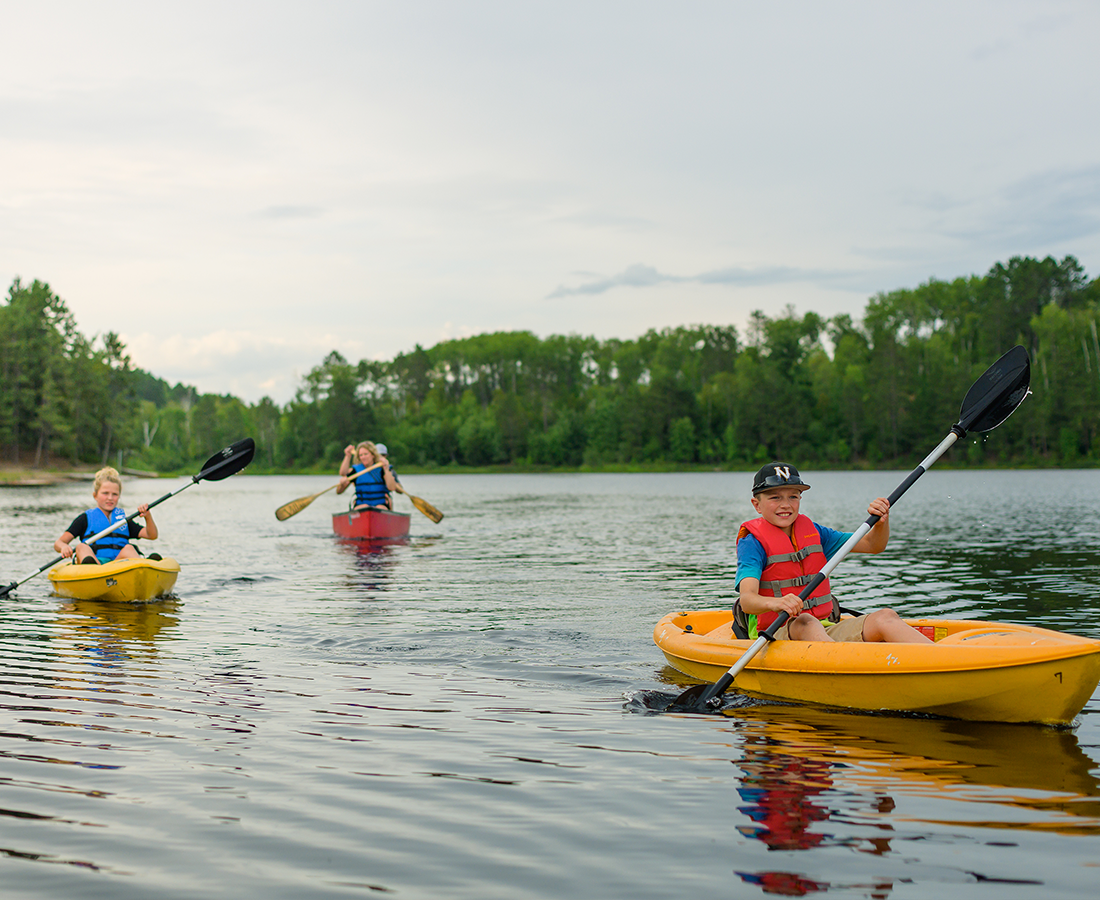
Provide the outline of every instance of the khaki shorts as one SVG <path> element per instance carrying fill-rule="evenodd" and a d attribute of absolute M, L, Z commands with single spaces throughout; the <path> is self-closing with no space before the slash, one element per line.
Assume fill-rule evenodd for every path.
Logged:
<path fill-rule="evenodd" d="M 836 623 L 823 623 L 827 633 L 835 642 L 863 642 L 862 632 L 864 622 L 867 617 L 864 615 L 855 617 L 845 617 Z M 786 623 L 776 632 L 775 640 L 789 640 L 788 627 Z"/>

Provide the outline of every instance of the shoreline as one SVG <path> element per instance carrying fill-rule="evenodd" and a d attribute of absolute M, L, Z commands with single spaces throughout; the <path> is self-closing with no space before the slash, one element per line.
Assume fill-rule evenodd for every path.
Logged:
<path fill-rule="evenodd" d="M 94 479 L 94 472 L 87 473 L 79 472 L 59 472 L 47 470 L 31 470 L 19 468 L 0 469 L 0 488 L 7 487 L 19 487 L 48 486 L 71 481 L 89 481 Z"/>
<path fill-rule="evenodd" d="M 616 465 L 564 467 L 524 466 L 519 467 L 497 466 L 453 466 L 426 468 L 414 466 L 400 467 L 399 476 L 463 474 L 611 474 L 620 473 L 643 474 L 721 472 L 751 473 L 756 470 L 756 463 L 721 466 L 702 464 L 681 464 L 655 463 L 647 465 Z M 39 487 L 74 481 L 92 481 L 96 470 L 58 469 L 39 469 L 0 463 L 0 487 Z M 899 462 L 893 464 L 836 466 L 805 466 L 807 470 L 832 471 L 909 471 L 911 467 Z M 1011 465 L 972 465 L 943 463 L 938 469 L 982 471 L 1013 470 L 1044 470 L 1056 467 L 1046 465 L 1015 466 Z M 324 469 L 284 470 L 263 468 L 246 473 L 260 476 L 277 475 L 336 475 Z M 186 476 L 188 472 L 155 472 L 124 468 L 120 474 L 133 478 L 170 478 Z M 1073 468 L 1086 470 L 1098 468 L 1083 461 Z"/>
<path fill-rule="evenodd" d="M 10 464 L 0 464 L 0 487 L 16 487 L 47 486 L 70 481 L 94 481 L 96 470 L 88 470 L 45 468 L 41 469 Z M 159 473 L 128 469 L 124 469 L 119 471 L 123 476 L 154 478 L 160 477 Z"/>

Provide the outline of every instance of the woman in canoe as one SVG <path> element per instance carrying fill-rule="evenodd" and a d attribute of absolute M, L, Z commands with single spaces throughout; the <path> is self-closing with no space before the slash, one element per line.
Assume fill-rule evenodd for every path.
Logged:
<path fill-rule="evenodd" d="M 761 517 L 742 523 L 737 538 L 737 571 L 735 587 L 740 594 L 734 606 L 735 624 L 752 638 L 769 626 L 782 611 L 790 618 L 775 634 L 776 639 L 831 641 L 931 642 L 928 638 L 903 621 L 893 609 L 883 608 L 873 613 L 841 620 L 839 605 L 833 596 L 827 578 L 812 592 L 805 606 L 798 593 L 852 535 L 820 526 L 799 512 L 802 492 L 809 488 L 793 465 L 775 461 L 761 468 L 753 479 L 752 504 Z M 853 548 L 853 552 L 880 553 L 889 540 L 889 501 L 878 497 L 868 505 L 868 513 L 880 519 Z"/>
<path fill-rule="evenodd" d="M 388 509 L 390 493 L 399 488 L 387 460 L 371 441 L 363 441 L 356 445 L 349 445 L 345 448 L 344 456 L 339 469 L 341 481 L 335 490 L 337 494 L 343 493 L 351 483 L 355 485 L 355 508 L 375 508 Z M 350 477 L 360 472 L 363 472 L 353 482 Z"/>
<path fill-rule="evenodd" d="M 122 486 L 119 474 L 113 467 L 104 467 L 96 473 L 93 488 L 93 495 L 96 505 L 77 516 L 66 531 L 55 541 L 54 548 L 61 555 L 67 558 L 75 555 L 77 563 L 103 563 L 118 559 L 138 558 L 140 554 L 130 540 L 139 538 L 153 540 L 158 538 L 158 529 L 147 506 L 143 504 L 138 509 L 138 513 L 145 521 L 144 527 L 133 521 L 125 524 L 126 514 L 119 504 Z M 91 547 L 85 541 L 120 521 L 124 524 L 111 533 L 99 539 Z M 70 543 L 77 538 L 75 546 Z"/>

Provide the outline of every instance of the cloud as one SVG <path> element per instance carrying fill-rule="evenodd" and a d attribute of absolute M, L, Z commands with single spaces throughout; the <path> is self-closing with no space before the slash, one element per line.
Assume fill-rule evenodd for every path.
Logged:
<path fill-rule="evenodd" d="M 324 210 L 318 206 L 298 205 L 277 205 L 261 209 L 258 213 L 258 218 L 269 219 L 307 219 L 318 218 L 324 214 Z"/>
<path fill-rule="evenodd" d="M 922 223 L 919 228 L 923 233 L 905 249 L 864 250 L 868 256 L 887 259 L 914 258 L 916 253 L 924 253 L 927 260 L 930 243 L 947 241 L 964 254 L 985 258 L 990 265 L 1006 253 L 1033 255 L 1086 242 L 1092 244 L 1100 231 L 1100 165 L 1058 167 L 1030 173 L 1021 178 L 947 196 L 934 191 L 910 201 Z"/>
<path fill-rule="evenodd" d="M 838 284 L 851 278 L 851 272 L 802 269 L 795 267 L 779 266 L 750 269 L 732 266 L 686 276 L 665 274 L 651 266 L 635 263 L 616 275 L 595 279 L 573 287 L 560 286 L 548 295 L 546 299 L 554 299 L 571 296 L 602 294 L 619 287 L 648 288 L 666 284 L 691 283 L 706 285 L 723 285 L 737 287 L 757 287 L 798 282 L 813 282 L 818 283 L 833 282 Z"/>
<path fill-rule="evenodd" d="M 653 267 L 639 264 L 630 266 L 621 273 L 610 277 L 598 279 L 575 287 L 560 286 L 548 295 L 546 299 L 554 299 L 569 296 L 601 294 L 620 286 L 639 287 L 650 287 L 662 284 L 680 282 L 689 280 L 681 277 L 662 274 Z"/>
<path fill-rule="evenodd" d="M 334 334 L 266 335 L 242 331 L 220 330 L 196 337 L 172 336 L 166 338 L 147 332 L 121 335 L 134 365 L 172 384 L 181 383 L 194 385 L 203 393 L 233 394 L 248 402 L 255 402 L 267 395 L 281 403 L 292 397 L 302 376 L 319 364 L 330 351 L 337 350 L 353 363 L 364 355 L 364 344 L 356 339 Z"/>
<path fill-rule="evenodd" d="M 550 3 L 294 4 L 189 4 L 0 4 L 0 29 L 15 36 L 0 59 L 0 291 L 17 275 L 49 281 L 89 333 L 122 332 L 136 363 L 162 378 L 248 399 L 290 400 L 301 376 L 336 348 L 348 359 L 384 359 L 449 338 L 510 329 L 626 338 L 687 322 L 742 323 L 753 309 L 859 314 L 875 292 L 982 272 L 1014 255 L 1074 255 L 1092 272 L 1100 262 L 1100 173 L 1093 148 L 1100 142 L 1100 58 L 1093 50 L 1100 17 L 1098 4 L 933 4 L 920 17 L 899 6 L 861 2 L 800 6 L 796 19 L 774 5 L 703 3 L 685 9 L 642 3 L 625 18 L 615 4 Z"/>
<path fill-rule="evenodd" d="M 1003 212 L 1001 220 L 1004 233 L 1021 241 L 1026 246 L 1035 247 L 1052 242 L 1070 242 L 1097 235 L 1100 231 L 1100 165 L 1075 169 L 1058 169 L 1032 175 L 1007 186 L 998 199 Z"/>

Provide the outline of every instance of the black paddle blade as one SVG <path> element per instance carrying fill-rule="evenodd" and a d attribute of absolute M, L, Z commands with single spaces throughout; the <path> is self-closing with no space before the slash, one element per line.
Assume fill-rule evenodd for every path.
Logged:
<path fill-rule="evenodd" d="M 204 465 L 202 471 L 194 477 L 195 481 L 205 480 L 214 481 L 222 480 L 240 471 L 253 459 L 255 452 L 255 444 L 253 438 L 245 438 L 217 452 Z"/>
<path fill-rule="evenodd" d="M 972 386 L 964 398 L 960 411 L 960 418 L 954 430 L 961 431 L 964 436 L 968 431 L 983 432 L 990 431 L 1003 423 L 1028 395 L 1030 379 L 1030 360 L 1025 348 L 1018 345 L 1001 356 Z"/>
<path fill-rule="evenodd" d="M 708 703 L 714 685 L 709 683 L 696 685 L 686 690 L 674 699 L 665 709 L 669 712 L 710 712 L 711 708 Z"/>
<path fill-rule="evenodd" d="M 666 711 L 673 712 L 704 713 L 713 712 L 722 705 L 722 694 L 732 683 L 733 679 L 727 671 L 716 683 L 711 683 L 696 685 L 683 692 L 669 704 Z"/>

